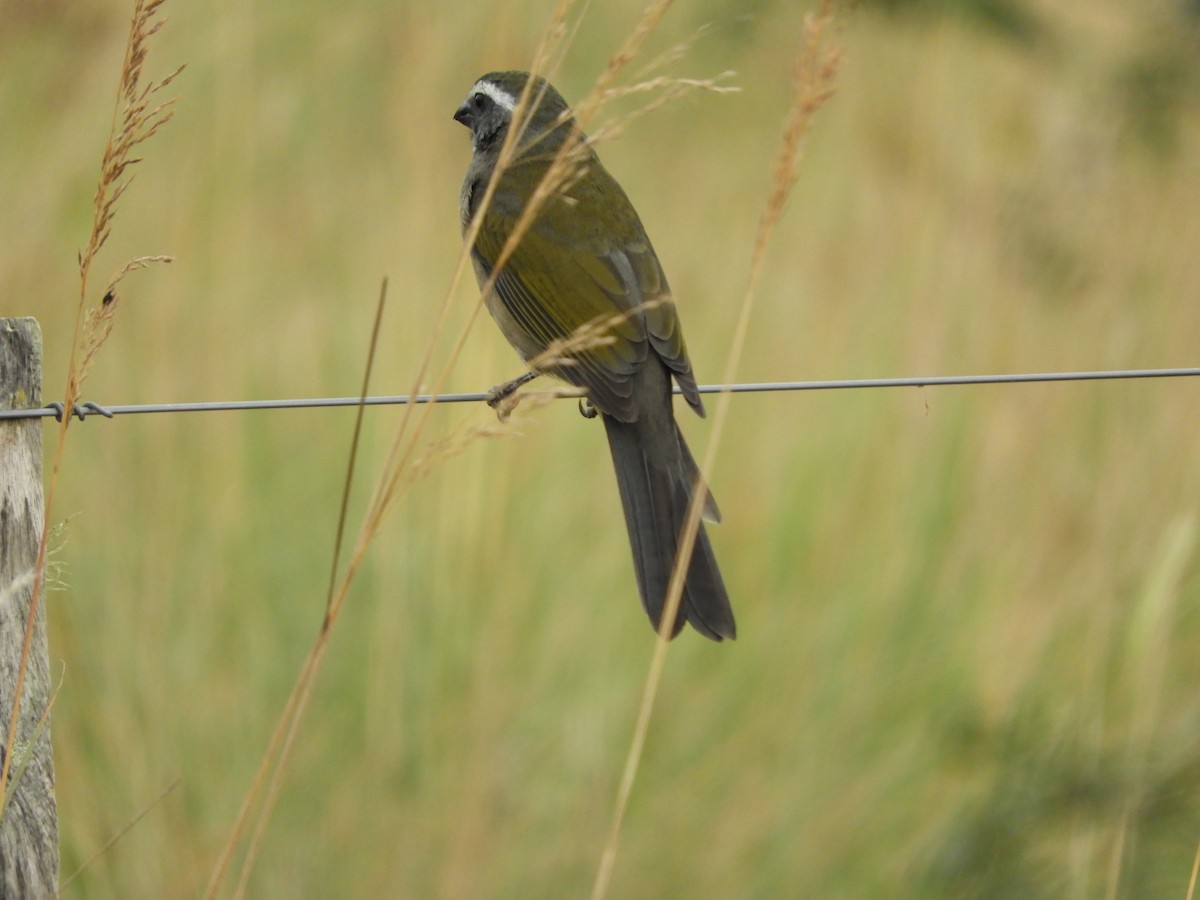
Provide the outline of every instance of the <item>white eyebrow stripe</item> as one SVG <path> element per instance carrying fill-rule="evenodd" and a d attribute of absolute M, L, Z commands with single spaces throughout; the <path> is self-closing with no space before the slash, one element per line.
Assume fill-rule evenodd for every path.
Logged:
<path fill-rule="evenodd" d="M 501 107 L 511 113 L 515 109 L 516 99 L 510 94 L 491 82 L 481 80 L 475 84 L 472 90 L 472 94 L 480 94 L 488 97 Z"/>

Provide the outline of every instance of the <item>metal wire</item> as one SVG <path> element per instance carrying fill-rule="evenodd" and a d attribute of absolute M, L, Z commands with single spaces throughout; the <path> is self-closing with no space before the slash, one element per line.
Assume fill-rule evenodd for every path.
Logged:
<path fill-rule="evenodd" d="M 1200 368 L 1176 368 L 920 377 L 774 382 L 723 385 L 701 385 L 699 390 L 701 394 L 813 391 L 848 389 L 923 387 L 1171 378 L 1200 376 Z M 194 402 L 103 406 L 90 401 L 75 405 L 70 414 L 81 420 L 97 414 L 109 418 L 121 415 L 164 413 L 353 407 L 358 405 L 377 406 L 428 403 L 484 402 L 491 396 L 489 392 L 434 395 L 430 394 L 360 397 Z M 0 420 L 51 417 L 61 421 L 65 411 L 62 403 L 52 403 L 45 407 L 19 410 L 0 410 Z"/>

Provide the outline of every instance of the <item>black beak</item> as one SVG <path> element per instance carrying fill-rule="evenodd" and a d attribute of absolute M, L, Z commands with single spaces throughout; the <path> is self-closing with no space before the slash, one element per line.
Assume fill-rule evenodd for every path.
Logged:
<path fill-rule="evenodd" d="M 455 112 L 453 118 L 457 121 L 470 128 L 473 124 L 474 118 L 472 112 L 467 103 L 463 103 Z"/>

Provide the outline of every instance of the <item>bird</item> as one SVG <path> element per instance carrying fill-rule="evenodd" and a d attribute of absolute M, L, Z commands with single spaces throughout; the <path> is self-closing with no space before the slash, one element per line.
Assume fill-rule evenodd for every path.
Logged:
<path fill-rule="evenodd" d="M 561 94 L 542 77 L 519 71 L 495 71 L 478 78 L 452 118 L 470 129 L 472 153 L 460 195 L 460 218 L 465 238 L 486 194 L 517 109 L 529 111 L 519 119 L 514 155 L 499 175 L 470 250 L 474 271 L 485 296 L 483 301 L 505 337 L 527 363 L 566 343 L 568 351 L 506 387 L 510 388 L 544 370 L 584 390 L 590 414 L 599 414 L 606 431 L 630 542 L 640 599 L 653 627 L 659 631 L 671 575 L 692 494 L 703 481 L 673 413 L 672 379 L 695 414 L 705 415 L 667 278 L 632 202 L 614 177 L 605 169 Z M 736 638 L 736 625 L 727 591 L 702 520 L 697 531 L 677 613 L 667 632 L 673 639 L 686 624 L 713 641 Z M 536 208 L 529 225 L 505 259 L 500 258 L 537 189 L 562 153 L 573 153 L 569 177 Z M 605 342 L 569 342 L 579 329 L 604 322 Z M 715 523 L 721 521 L 717 504 L 706 490 L 702 519 Z"/>

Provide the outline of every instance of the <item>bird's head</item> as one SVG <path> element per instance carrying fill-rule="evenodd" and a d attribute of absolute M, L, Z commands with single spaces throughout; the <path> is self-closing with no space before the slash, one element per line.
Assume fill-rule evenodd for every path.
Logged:
<path fill-rule="evenodd" d="M 531 77 L 529 73 L 521 71 L 491 72 L 476 81 L 466 99 L 454 114 L 454 119 L 470 128 L 473 148 L 477 152 L 499 147 L 504 140 L 522 95 Z M 573 124 L 567 104 L 553 86 L 540 77 L 534 77 L 529 92 L 528 102 L 532 108 L 526 132 L 536 142 Z"/>

